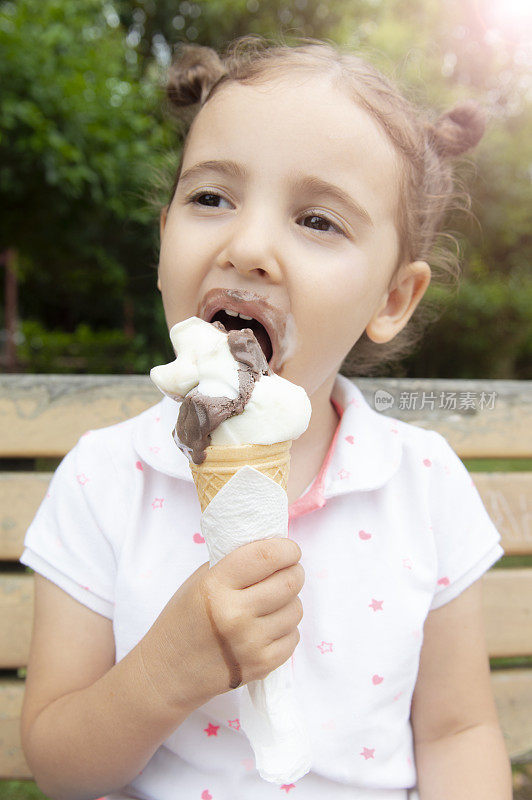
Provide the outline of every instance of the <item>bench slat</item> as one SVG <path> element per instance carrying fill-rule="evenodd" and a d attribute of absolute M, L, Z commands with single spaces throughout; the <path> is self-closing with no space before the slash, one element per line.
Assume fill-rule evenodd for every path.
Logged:
<path fill-rule="evenodd" d="M 532 381 L 474 380 L 434 379 L 430 380 L 357 378 L 355 382 L 363 392 L 371 407 L 375 407 L 375 393 L 380 390 L 388 393 L 391 405 L 388 409 L 378 407 L 383 413 L 442 433 L 462 458 L 483 457 L 529 457 L 532 452 Z M 157 402 L 161 396 L 146 376 L 0 375 L 0 417 L 3 421 L 0 449 L 0 456 L 63 456 L 87 429 L 101 427 L 131 417 Z M 454 392 L 457 408 L 446 408 L 447 399 Z M 489 406 L 491 393 L 495 393 L 493 409 Z M 463 407 L 467 397 L 471 401 L 469 407 Z M 487 404 L 481 407 L 482 395 Z"/>
<path fill-rule="evenodd" d="M 497 569 L 488 571 L 484 577 L 484 613 L 488 650 L 491 657 L 507 657 L 532 656 L 532 569 L 518 568 L 514 569 Z"/>
<path fill-rule="evenodd" d="M 0 474 L 0 560 L 18 560 L 22 552 L 25 533 L 46 493 L 52 473 L 32 473 L 10 472 Z"/>
<path fill-rule="evenodd" d="M 525 569 L 491 570 L 484 576 L 484 600 L 487 640 L 490 657 L 532 656 L 532 569 Z M 0 574 L 0 668 L 18 668 L 27 664 L 31 634 L 33 610 L 33 577 L 28 574 Z"/>
<path fill-rule="evenodd" d="M 530 458 L 532 453 L 532 381 L 451 379 L 421 379 L 357 378 L 353 381 L 361 390 L 372 408 L 415 425 L 435 430 L 442 434 L 461 458 L 489 457 L 498 458 Z M 380 408 L 374 401 L 375 394 L 380 388 L 392 395 L 393 405 L 387 409 Z M 456 409 L 445 407 L 453 393 L 456 397 Z M 493 407 L 480 403 L 483 397 L 485 402 L 491 395 L 493 400 Z M 472 402 L 468 408 L 467 397 Z"/>
<path fill-rule="evenodd" d="M 0 438 L 0 457 L 60 457 L 72 448 L 82 434 L 89 429 L 103 427 L 136 415 L 160 400 L 162 396 L 146 376 L 98 376 L 6 375 L 0 377 L 0 418 L 2 422 L 2 434 Z"/>
<path fill-rule="evenodd" d="M 502 537 L 502 544 L 506 555 L 521 554 L 532 554 L 532 472 L 511 472 L 509 473 L 471 473 L 488 512 Z M 25 533 L 46 491 L 52 473 L 28 473 L 15 472 L 0 474 L 0 560 L 18 560 L 22 552 Z"/>
<path fill-rule="evenodd" d="M 33 576 L 28 574 L 18 574 L 0 573 L 0 668 L 15 669 L 27 665 L 32 628 L 34 588 Z"/>
<path fill-rule="evenodd" d="M 525 555 L 532 554 L 532 472 L 496 472 L 490 473 L 470 472 L 472 478 L 484 504 L 495 526 L 502 536 L 502 545 L 505 551 L 505 555 Z"/>
<path fill-rule="evenodd" d="M 22 705 L 24 686 L 24 680 L 4 678 L 0 680 L 0 778 L 23 779 L 31 779 L 31 773 L 23 754 L 20 741 L 20 717 Z"/>
<path fill-rule="evenodd" d="M 524 760 L 532 748 L 532 715 L 528 712 L 532 706 L 532 669 L 498 670 L 491 673 L 491 681 L 506 745 L 509 756 L 516 762 Z M 14 778 L 23 779 L 32 777 L 25 761 L 20 744 L 19 721 L 22 702 L 24 681 L 15 679 L 2 679 L 0 683 L 0 778 Z"/>

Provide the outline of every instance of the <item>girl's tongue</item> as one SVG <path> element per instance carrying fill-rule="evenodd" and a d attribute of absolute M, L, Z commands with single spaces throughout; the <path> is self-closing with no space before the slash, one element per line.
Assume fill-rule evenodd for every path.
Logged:
<path fill-rule="evenodd" d="M 273 352 L 272 344 L 269 336 L 264 326 L 254 318 L 248 320 L 243 318 L 238 315 L 235 316 L 227 314 L 223 309 L 215 314 L 210 323 L 217 321 L 221 322 L 227 331 L 234 330 L 240 330 L 246 328 L 250 328 L 253 332 L 265 356 L 268 363 L 271 360 Z"/>

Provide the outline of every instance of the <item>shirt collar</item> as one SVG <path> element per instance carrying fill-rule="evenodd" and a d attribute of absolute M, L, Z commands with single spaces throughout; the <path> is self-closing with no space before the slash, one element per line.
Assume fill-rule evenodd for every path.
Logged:
<path fill-rule="evenodd" d="M 136 424 L 133 435 L 133 445 L 137 453 L 146 464 L 158 471 L 171 476 L 192 481 L 188 460 L 184 454 L 176 445 L 172 437 L 172 432 L 176 424 L 180 405 L 177 401 L 165 396 L 158 404 L 148 409 L 137 417 Z"/>
<path fill-rule="evenodd" d="M 375 411 L 368 404 L 358 386 L 345 376 L 337 375 L 331 396 L 341 416 L 336 432 L 319 474 L 305 493 L 290 508 L 290 516 L 294 517 L 323 506 L 328 498 L 355 491 L 367 491 L 380 488 L 394 475 L 400 465 L 402 452 L 402 426 L 399 421 Z M 180 404 L 165 396 L 161 402 L 139 415 L 133 436 L 133 444 L 138 455 L 151 467 L 168 475 L 192 481 L 187 457 L 176 447 L 171 435 L 176 422 Z"/>
<path fill-rule="evenodd" d="M 341 417 L 329 449 L 319 473 L 309 488 L 289 509 L 291 519 L 321 507 L 332 497 L 356 491 L 368 491 L 380 488 L 395 474 L 400 465 L 402 454 L 402 426 L 399 421 L 375 411 L 370 407 L 359 388 L 348 378 L 337 374 L 331 398 Z"/>

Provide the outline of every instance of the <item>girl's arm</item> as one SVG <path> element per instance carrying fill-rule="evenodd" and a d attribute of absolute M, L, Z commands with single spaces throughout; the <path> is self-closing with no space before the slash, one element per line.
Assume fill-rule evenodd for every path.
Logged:
<path fill-rule="evenodd" d="M 290 658 L 300 638 L 297 626 L 302 618 L 302 603 L 297 596 L 304 583 L 304 570 L 300 564 L 301 550 L 295 542 L 282 536 L 243 544 L 210 568 L 206 561 L 181 584 L 139 643 L 116 665 L 111 621 L 93 612 L 43 577 L 36 575 L 35 616 L 22 721 L 22 743 L 26 758 L 41 789 L 56 800 L 92 800 L 129 784 L 140 773 L 160 745 L 199 706 L 236 685 L 263 678 Z M 227 648 L 233 657 L 233 665 L 227 665 Z"/>
<path fill-rule="evenodd" d="M 35 618 L 21 724 L 21 736 L 24 753 L 37 783 L 43 792 L 56 800 L 87 800 L 124 786 L 140 772 L 158 747 L 184 720 L 192 710 L 185 707 L 169 706 L 150 682 L 139 645 L 116 665 L 112 622 L 84 606 L 54 584 L 35 573 Z"/>
<path fill-rule="evenodd" d="M 511 769 L 499 723 L 491 686 L 489 662 L 484 633 L 481 580 L 478 580 L 455 599 L 429 613 L 425 624 L 420 666 L 412 703 L 411 718 L 414 735 L 419 800 L 512 800 Z"/>

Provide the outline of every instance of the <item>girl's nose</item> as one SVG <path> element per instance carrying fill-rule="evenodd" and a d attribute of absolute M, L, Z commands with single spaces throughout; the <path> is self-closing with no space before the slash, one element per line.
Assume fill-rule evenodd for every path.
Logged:
<path fill-rule="evenodd" d="M 266 220 L 266 214 L 258 215 L 253 220 L 251 214 L 246 214 L 241 217 L 227 234 L 227 242 L 219 258 L 219 265 L 223 268 L 233 268 L 242 275 L 251 277 L 255 276 L 264 279 L 268 279 L 273 283 L 280 283 L 283 276 L 281 263 L 277 250 L 279 231 L 276 235 L 274 226 Z"/>

